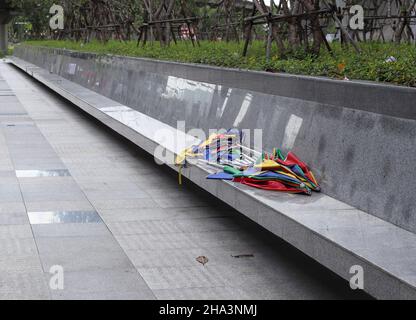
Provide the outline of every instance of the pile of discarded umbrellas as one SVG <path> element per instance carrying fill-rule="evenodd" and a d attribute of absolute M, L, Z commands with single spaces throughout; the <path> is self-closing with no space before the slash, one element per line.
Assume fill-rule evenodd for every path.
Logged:
<path fill-rule="evenodd" d="M 311 195 L 313 191 L 318 192 L 322 191 L 312 172 L 305 163 L 300 160 L 294 153 L 290 152 L 285 157 L 280 149 L 275 149 L 269 154 L 265 152 L 259 152 L 242 145 L 241 132 L 235 129 L 233 129 L 221 134 L 214 134 L 201 144 L 190 147 L 177 156 L 176 164 L 181 167 L 186 165 L 188 159 L 193 159 L 202 164 L 205 164 L 218 169 L 219 171 L 208 176 L 207 179 L 218 180 L 228 180 L 244 184 L 256 188 L 291 193 Z"/>

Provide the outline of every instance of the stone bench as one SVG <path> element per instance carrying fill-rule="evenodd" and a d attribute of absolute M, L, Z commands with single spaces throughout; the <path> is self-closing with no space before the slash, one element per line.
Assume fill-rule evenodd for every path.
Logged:
<path fill-rule="evenodd" d="M 325 188 L 331 189 L 331 176 L 326 177 L 332 170 L 318 170 L 318 180 L 323 181 L 324 192 L 310 197 L 257 190 L 240 184 L 227 181 L 213 181 L 205 179 L 207 175 L 215 171 L 212 167 L 197 163 L 183 169 L 182 174 L 188 179 L 234 208 L 271 232 L 280 237 L 343 278 L 349 281 L 353 275 L 351 267 L 359 265 L 364 269 L 364 290 L 375 297 L 385 299 L 407 299 L 416 298 L 416 236 L 413 224 L 407 227 L 383 218 L 359 209 L 353 199 L 337 199 L 335 190 L 329 196 Z M 9 60 L 16 66 L 103 123 L 148 152 L 154 154 L 155 149 L 162 146 L 173 156 L 181 151 L 167 141 L 159 139 L 155 132 L 161 130 L 182 136 L 189 146 L 199 141 L 176 128 L 172 122 L 167 121 L 162 109 L 144 112 L 131 107 L 132 103 L 124 104 L 101 94 L 100 89 L 89 88 L 81 83 L 89 80 L 84 78 L 74 81 L 74 74 L 65 74 L 67 68 L 61 59 L 66 59 L 85 71 L 89 59 L 70 57 L 77 54 L 59 55 L 49 49 L 53 63 L 45 65 L 35 53 L 30 53 L 31 48 L 22 48 Z M 196 84 L 191 81 L 185 85 L 186 78 L 176 78 L 167 83 L 165 92 L 158 92 L 159 95 L 166 94 L 179 95 L 183 99 L 198 99 L 188 95 L 182 88 Z M 285 101 L 296 109 L 308 107 L 307 102 L 297 99 Z M 386 130 L 393 112 L 397 116 L 397 110 L 384 109 L 378 116 L 390 118 L 385 121 Z M 401 118 L 409 126 L 415 126 L 412 112 L 410 108 L 405 117 Z M 337 119 L 337 115 L 321 106 L 316 107 L 329 119 Z M 363 123 L 356 126 L 371 126 L 371 115 L 361 114 Z M 293 139 L 287 129 L 283 134 L 283 142 L 293 144 Z M 370 168 L 376 150 L 370 150 L 367 155 Z M 117 87 L 109 86 L 106 90 L 117 98 Z M 227 89 L 223 100 L 232 99 L 229 91 L 242 89 Z M 204 95 L 204 85 L 209 83 L 199 83 L 200 97 Z M 314 160 L 300 156 L 315 169 Z M 288 117 L 286 122 L 297 128 L 297 122 Z M 249 119 L 257 122 L 253 126 L 261 126 L 260 116 L 256 119 Z M 154 71 L 154 80 L 159 81 L 157 67 Z M 192 116 L 208 112 L 202 108 Z M 130 91 L 129 94 L 140 96 L 143 93 Z M 95 84 L 106 86 L 101 78 Z M 191 105 L 198 109 L 196 101 L 191 101 Z M 223 123 L 217 123 L 213 126 L 226 127 Z M 168 164 L 174 170 L 179 170 L 175 165 Z M 146 86 L 146 81 L 142 82 L 136 86 Z M 357 113 L 363 112 L 368 113 L 368 110 L 356 110 Z M 271 103 L 263 97 L 263 104 Z M 55 62 L 61 58 L 58 69 Z M 106 69 L 105 60 L 100 62 Z M 154 113 L 159 111 L 159 116 L 155 118 Z M 405 89 L 405 94 L 414 93 Z M 206 123 L 201 123 L 201 128 L 205 128 Z M 358 172 L 351 172 L 355 175 L 364 173 Z M 222 100 L 220 106 L 227 105 Z M 222 110 L 225 118 L 227 110 Z M 375 191 L 368 190 L 370 196 Z M 348 170 L 359 170 L 355 167 Z M 149 102 L 143 98 L 143 103 Z M 266 142 L 266 148 L 270 145 Z M 395 169 L 393 164 L 391 170 Z"/>

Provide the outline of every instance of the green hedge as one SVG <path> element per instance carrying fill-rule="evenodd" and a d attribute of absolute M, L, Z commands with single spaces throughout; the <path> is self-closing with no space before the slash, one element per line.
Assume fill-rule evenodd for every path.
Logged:
<path fill-rule="evenodd" d="M 31 45 L 60 48 L 104 54 L 113 54 L 129 56 L 142 57 L 173 61 L 205 64 L 225 67 L 288 73 L 345 79 L 344 78 L 385 82 L 408 86 L 416 87 L 416 46 L 408 44 L 361 43 L 362 54 L 357 54 L 351 47 L 343 48 L 337 43 L 333 44 L 333 56 L 323 49 L 319 57 L 313 57 L 301 51 L 294 52 L 285 59 L 280 59 L 276 53 L 268 63 L 265 58 L 264 42 L 257 41 L 252 44 L 247 57 L 241 57 L 243 43 L 208 42 L 202 41 L 200 46 L 194 47 L 188 42 L 181 42 L 164 49 L 157 43 L 149 44 L 145 47 L 138 47 L 134 41 L 125 43 L 117 41 L 111 41 L 106 44 L 95 42 L 85 44 L 71 41 L 30 41 L 25 43 Z M 397 60 L 393 62 L 385 62 L 391 55 Z"/>

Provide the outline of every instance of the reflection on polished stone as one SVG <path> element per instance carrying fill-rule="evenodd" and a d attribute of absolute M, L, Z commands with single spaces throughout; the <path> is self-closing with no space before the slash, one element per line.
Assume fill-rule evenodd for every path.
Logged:
<path fill-rule="evenodd" d="M 100 110 L 110 117 L 125 125 L 136 132 L 146 137 L 151 137 L 153 141 L 154 141 L 168 150 L 177 153 L 181 152 L 184 149 L 193 145 L 201 143 L 201 142 L 198 138 L 176 129 L 162 122 L 130 108 L 126 106 L 117 105 L 117 106 L 100 108 Z"/>
<path fill-rule="evenodd" d="M 74 223 L 101 223 L 102 221 L 100 217 L 96 211 L 51 211 L 49 212 L 28 212 L 29 220 L 31 225 L 42 224 L 51 224 Z"/>
<path fill-rule="evenodd" d="M 57 170 L 16 170 L 16 177 L 21 178 L 27 178 L 46 177 L 60 177 L 71 176 L 70 172 L 68 170 L 64 169 L 59 169 Z"/>

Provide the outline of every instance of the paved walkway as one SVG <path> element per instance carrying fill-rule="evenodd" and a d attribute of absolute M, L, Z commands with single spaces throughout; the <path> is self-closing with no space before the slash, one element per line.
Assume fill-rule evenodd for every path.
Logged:
<path fill-rule="evenodd" d="M 71 105 L 28 78 L 8 64 L 0 62 L 0 299 L 317 299 L 362 298 L 350 290 L 347 284 L 294 249 L 190 184 L 179 188 L 176 175 L 165 168 L 156 165 L 151 157 L 93 120 Z M 52 266 L 62 266 L 64 273 L 64 290 L 56 290 L 50 287 Z M 206 256 L 210 261 L 204 266 L 195 260 L 200 256 Z"/>

